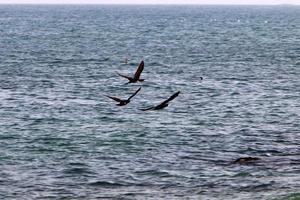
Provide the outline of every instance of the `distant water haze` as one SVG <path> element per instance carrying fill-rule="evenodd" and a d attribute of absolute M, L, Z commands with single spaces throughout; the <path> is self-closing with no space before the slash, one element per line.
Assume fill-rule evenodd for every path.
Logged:
<path fill-rule="evenodd" d="M 164 1 L 158 0 L 84 0 L 86 1 L 80 0 L 0 0 L 0 4 L 213 4 L 244 5 L 270 5 L 287 4 L 300 5 L 300 1 L 298 0 L 247 0 L 243 1 L 237 0 L 162 0 Z"/>

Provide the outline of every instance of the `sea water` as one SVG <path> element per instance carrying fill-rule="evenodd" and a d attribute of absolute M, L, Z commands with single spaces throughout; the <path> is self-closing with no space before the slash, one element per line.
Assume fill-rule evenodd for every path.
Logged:
<path fill-rule="evenodd" d="M 82 6 L 40 6 L 0 5 L 0 199 L 229 199 L 276 199 L 299 198 L 300 184 L 300 7 L 294 6 Z M 141 76 L 145 82 L 127 85 L 127 80 L 119 76 L 116 72 L 133 75 L 141 59 L 145 61 L 145 68 Z M 164 110 L 144 112 L 139 109 L 157 105 L 177 91 L 182 91 Z M 141 86 L 141 90 L 126 107 L 115 106 L 115 102 L 103 95 L 115 96 L 125 100 Z M 261 158 L 258 162 L 246 164 L 231 164 L 236 158 L 248 156 Z"/>

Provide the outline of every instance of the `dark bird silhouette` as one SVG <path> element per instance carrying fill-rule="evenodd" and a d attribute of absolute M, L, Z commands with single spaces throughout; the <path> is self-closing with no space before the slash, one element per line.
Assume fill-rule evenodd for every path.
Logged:
<path fill-rule="evenodd" d="M 262 159 L 258 158 L 259 157 L 242 157 L 240 158 L 239 158 L 233 161 L 232 163 L 235 164 L 244 164 L 251 163 Z"/>
<path fill-rule="evenodd" d="M 171 96 L 166 100 L 159 104 L 159 105 L 143 109 L 139 109 L 143 111 L 152 110 L 159 110 L 164 108 L 168 106 L 169 105 L 168 103 L 174 99 L 179 95 L 180 91 L 177 92 Z"/>
<path fill-rule="evenodd" d="M 140 79 L 140 76 L 144 68 L 144 61 L 142 60 L 137 69 L 133 77 L 131 77 L 121 74 L 117 72 L 118 75 L 122 77 L 126 78 L 130 81 L 126 84 L 131 83 L 135 83 L 139 81 L 139 82 L 143 82 L 144 80 L 145 79 Z"/>
<path fill-rule="evenodd" d="M 124 100 L 117 97 L 114 97 L 106 95 L 105 96 L 109 98 L 114 100 L 115 101 L 120 103 L 116 104 L 118 106 L 124 106 L 128 104 L 130 102 L 131 98 L 132 98 L 141 90 L 141 86 L 135 93 L 131 95 L 128 99 Z"/>

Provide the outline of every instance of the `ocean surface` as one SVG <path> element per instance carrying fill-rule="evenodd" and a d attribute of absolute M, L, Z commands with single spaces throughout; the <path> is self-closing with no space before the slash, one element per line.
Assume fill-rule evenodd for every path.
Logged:
<path fill-rule="evenodd" d="M 300 6 L 100 6 L 40 6 L 0 5 L 0 199 L 150 199 L 257 200 L 268 199 L 300 199 Z M 141 60 L 145 60 L 145 68 L 142 74 L 143 83 L 130 84 L 116 73 L 133 74 Z M 139 109 L 158 104 L 177 91 L 182 92 L 165 110 L 144 112 Z M 141 85 L 141 90 L 128 105 L 120 107 L 104 95 L 127 98 Z M 262 159 L 248 164 L 231 164 L 236 158 L 248 156 Z"/>

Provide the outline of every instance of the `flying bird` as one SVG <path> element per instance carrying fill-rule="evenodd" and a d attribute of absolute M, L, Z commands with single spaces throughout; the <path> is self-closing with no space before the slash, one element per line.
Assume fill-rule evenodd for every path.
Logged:
<path fill-rule="evenodd" d="M 121 74 L 117 72 L 118 75 L 122 77 L 126 78 L 130 81 L 126 84 L 131 83 L 135 83 L 139 81 L 139 82 L 143 82 L 144 80 L 145 79 L 140 79 L 140 76 L 144 68 L 144 61 L 142 60 L 137 69 L 133 77 L 131 77 Z"/>
<path fill-rule="evenodd" d="M 139 109 L 143 111 L 152 110 L 159 110 L 164 108 L 168 106 L 169 105 L 168 103 L 174 99 L 179 95 L 180 91 L 179 91 L 175 93 L 166 100 L 159 104 L 159 105 L 143 109 Z"/>
<path fill-rule="evenodd" d="M 128 104 L 130 102 L 131 98 L 132 98 L 141 90 L 141 86 L 138 90 L 127 99 L 123 100 L 125 99 L 121 99 L 117 97 L 114 97 L 106 95 L 105 96 L 109 98 L 114 100 L 115 101 L 119 103 L 115 105 L 120 106 L 124 106 Z"/>

